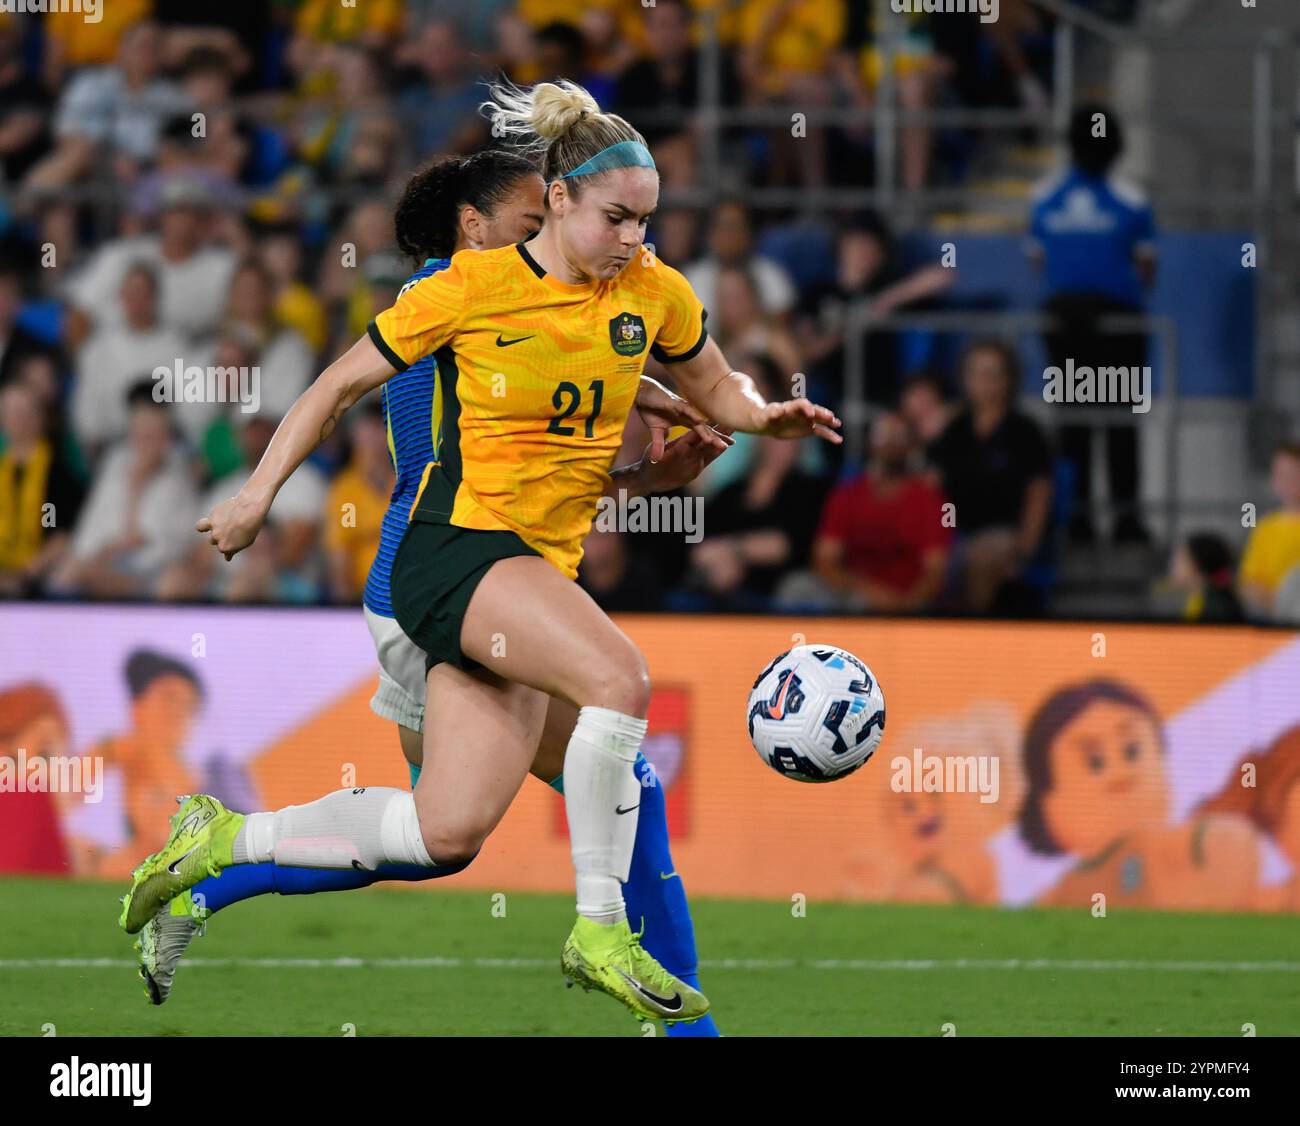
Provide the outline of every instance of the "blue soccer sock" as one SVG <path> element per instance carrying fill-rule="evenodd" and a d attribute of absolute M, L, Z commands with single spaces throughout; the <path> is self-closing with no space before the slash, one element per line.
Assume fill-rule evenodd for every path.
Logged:
<path fill-rule="evenodd" d="M 629 923 L 639 927 L 644 923 L 643 946 L 670 972 L 695 988 L 700 987 L 693 924 L 681 878 L 675 873 L 669 843 L 664 792 L 648 761 L 639 753 L 633 766 L 642 785 L 642 801 L 629 877 L 623 888 Z M 206 877 L 191 890 L 210 914 L 245 899 L 272 893 L 287 895 L 352 890 L 385 880 L 417 881 L 450 875 L 465 869 L 466 863 L 428 868 L 415 865 L 385 865 L 373 871 L 297 868 L 273 864 L 239 865 L 225 869 L 219 877 Z M 680 1023 L 665 1025 L 670 1037 L 716 1037 L 720 1034 L 710 1014 L 688 1025 Z M 408 763 L 413 789 L 422 768 Z M 563 776 L 550 783 L 562 795 Z"/>
<path fill-rule="evenodd" d="M 645 924 L 642 945 L 665 969 L 693 987 L 699 988 L 698 968 L 692 919 L 681 878 L 675 873 L 667 828 L 664 791 L 647 760 L 639 753 L 634 768 L 643 790 L 630 872 L 623 891 L 629 923 L 635 930 Z M 669 1037 L 718 1037 L 720 1033 L 710 1014 L 690 1024 L 677 1023 L 665 1025 Z M 558 792 L 563 793 L 563 776 L 550 783 Z"/>
<path fill-rule="evenodd" d="M 430 867 L 405 864 L 383 865 L 373 870 L 313 869 L 283 866 L 272 863 L 235 865 L 227 868 L 217 877 L 207 877 L 190 889 L 193 899 L 210 913 L 215 913 L 234 903 L 265 894 L 297 895 L 360 889 L 378 882 L 391 880 L 412 882 L 440 878 L 463 871 L 468 862 Z"/>
<path fill-rule="evenodd" d="M 391 880 L 413 882 L 445 877 L 464 870 L 471 861 L 461 863 L 431 867 L 397 864 L 383 865 L 374 870 L 314 869 L 267 864 L 242 864 L 227 868 L 217 877 L 207 877 L 191 888 L 191 896 L 211 914 L 237 902 L 267 894 L 295 895 L 360 889 L 378 882 Z M 413 789 L 420 772 L 420 767 L 409 764 Z"/>

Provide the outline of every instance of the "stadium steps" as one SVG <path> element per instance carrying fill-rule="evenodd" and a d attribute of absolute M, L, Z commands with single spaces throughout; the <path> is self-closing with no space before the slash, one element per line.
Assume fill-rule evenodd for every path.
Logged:
<path fill-rule="evenodd" d="M 1158 597 L 1155 585 L 1166 569 L 1167 550 L 1159 546 L 1101 543 L 1092 545 L 1068 544 L 1063 548 L 1050 603 L 1054 614 L 1073 617 L 1124 617 L 1152 613 L 1161 602 L 1168 603 L 1169 597 Z"/>
<path fill-rule="evenodd" d="M 940 212 L 933 217 L 931 225 L 934 229 L 952 233 L 1015 234 L 1025 230 L 1033 190 L 1055 164 L 1053 147 L 1017 145 L 1003 148 L 989 168 L 974 178 L 968 186 L 980 203 L 966 210 Z"/>

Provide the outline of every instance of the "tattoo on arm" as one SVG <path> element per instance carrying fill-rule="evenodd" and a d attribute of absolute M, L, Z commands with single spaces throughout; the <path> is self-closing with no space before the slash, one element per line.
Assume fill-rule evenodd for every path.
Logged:
<path fill-rule="evenodd" d="M 342 406 L 325 419 L 322 425 L 318 441 L 318 445 L 324 443 L 334 431 L 343 412 L 347 408 Z"/>

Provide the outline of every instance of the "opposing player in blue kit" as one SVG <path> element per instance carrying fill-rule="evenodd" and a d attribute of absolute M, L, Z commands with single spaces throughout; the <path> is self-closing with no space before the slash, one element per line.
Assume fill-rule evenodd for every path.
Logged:
<path fill-rule="evenodd" d="M 427 463 L 433 460 L 442 411 L 436 360 L 429 355 L 384 384 L 381 393 L 397 480 L 365 591 L 364 612 L 380 661 L 380 684 L 370 704 L 377 714 L 397 723 L 413 786 L 421 770 L 427 654 L 405 635 L 393 616 L 389 574 Z M 494 150 L 438 162 L 411 179 L 395 212 L 398 247 L 422 264 L 407 286 L 449 267 L 451 254 L 464 249 L 485 250 L 524 242 L 542 225 L 544 182 L 532 164 L 521 156 Z M 236 865 L 202 881 L 167 904 L 144 925 L 137 947 L 150 1001 L 161 1005 L 169 996 L 177 966 L 189 943 L 212 915 L 238 901 L 267 893 L 298 894 L 357 889 L 384 880 L 425 880 L 461 872 L 467 863 L 437 866 L 385 865 L 372 870 L 302 868 L 270 863 Z M 669 971 L 693 987 L 698 985 L 693 926 L 685 894 L 670 853 L 663 793 L 648 762 L 638 754 L 635 769 L 643 791 L 630 872 L 623 889 L 629 920 L 643 920 L 642 944 Z M 651 380 L 643 378 L 636 406 L 651 435 L 651 445 L 640 462 L 612 473 L 612 488 L 632 495 L 673 489 L 693 478 L 730 443 L 686 403 Z M 553 697 L 531 773 L 563 793 L 563 758 L 577 719 L 577 708 Z M 672 1036 L 717 1036 L 711 1016 L 666 1026 Z M 668 430 L 678 424 L 692 429 L 670 442 Z"/>

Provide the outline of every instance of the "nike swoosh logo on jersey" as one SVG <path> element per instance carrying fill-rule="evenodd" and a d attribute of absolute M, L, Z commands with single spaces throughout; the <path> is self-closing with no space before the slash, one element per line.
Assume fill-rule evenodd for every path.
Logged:
<path fill-rule="evenodd" d="M 616 971 L 633 989 L 643 997 L 666 1011 L 673 1012 L 680 1010 L 683 1005 L 682 997 L 679 992 L 668 998 L 661 997 L 648 990 L 624 971 L 615 967 Z"/>
<path fill-rule="evenodd" d="M 507 340 L 499 333 L 495 343 L 499 347 L 506 347 L 535 338 L 533 335 Z"/>
<path fill-rule="evenodd" d="M 616 806 L 616 814 L 625 814 L 639 808 L 639 802 L 638 804 L 625 809 L 620 806 Z"/>
<path fill-rule="evenodd" d="M 678 875 L 675 871 L 670 873 L 660 873 L 661 880 L 666 880 L 672 878 L 678 877 Z"/>

